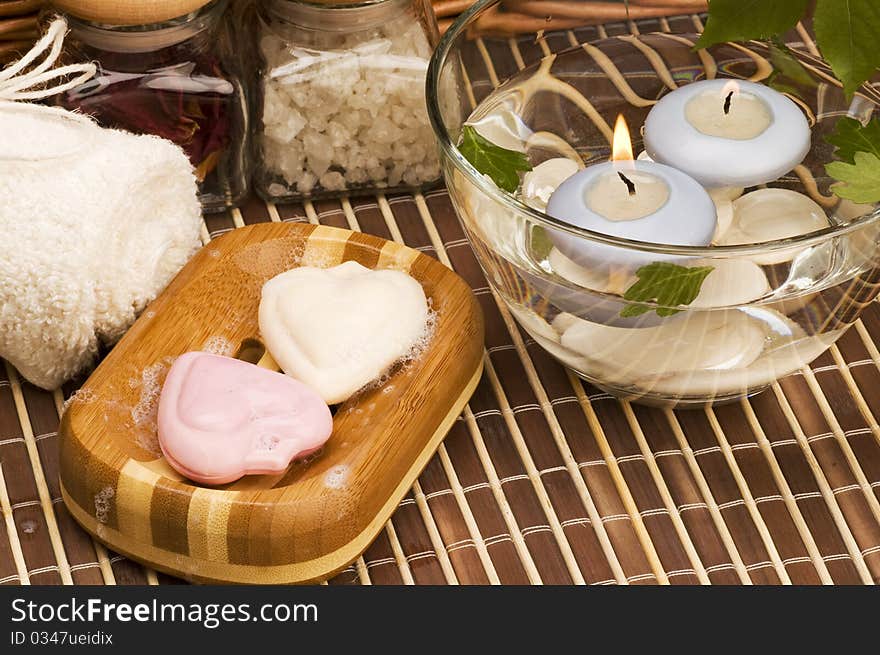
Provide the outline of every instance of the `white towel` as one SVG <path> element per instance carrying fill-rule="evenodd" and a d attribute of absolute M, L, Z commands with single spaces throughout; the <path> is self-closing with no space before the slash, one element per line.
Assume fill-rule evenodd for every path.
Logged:
<path fill-rule="evenodd" d="M 0 101 L 0 356 L 8 360 L 31 382 L 48 390 L 56 387 L 88 365 L 95 357 L 100 342 L 111 344 L 122 336 L 142 309 L 161 291 L 198 248 L 201 216 L 196 181 L 190 163 L 181 148 L 159 138 L 100 128 L 89 119 L 58 109 L 22 103 Z"/>

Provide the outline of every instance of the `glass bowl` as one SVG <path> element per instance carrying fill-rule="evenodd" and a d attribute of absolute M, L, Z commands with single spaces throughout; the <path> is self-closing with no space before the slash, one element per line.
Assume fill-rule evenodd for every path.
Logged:
<path fill-rule="evenodd" d="M 836 341 L 878 292 L 880 212 L 876 205 L 858 205 L 833 195 L 824 165 L 833 160 L 834 148 L 825 139 L 841 116 L 867 120 L 880 102 L 877 92 L 866 85 L 849 101 L 820 59 L 768 43 L 722 44 L 701 52 L 693 50 L 696 34 L 662 32 L 670 23 L 656 20 L 656 32 L 610 36 L 573 18 L 548 21 L 544 31 L 515 33 L 511 28 L 536 29 L 534 21 L 510 19 L 506 1 L 482 0 L 458 19 L 442 39 L 428 72 L 428 103 L 450 196 L 489 282 L 530 337 L 584 379 L 615 396 L 654 404 L 687 406 L 735 400 L 758 391 L 813 361 Z M 698 247 L 632 241 L 573 227 L 542 212 L 541 204 L 502 190 L 466 160 L 457 147 L 465 124 L 487 126 L 497 144 L 524 151 L 533 166 L 551 158 L 568 157 L 588 166 L 610 159 L 609 130 L 621 113 L 631 127 L 635 154 L 642 149 L 640 129 L 655 102 L 676 87 L 711 77 L 745 79 L 770 85 L 792 98 L 805 114 L 811 129 L 811 148 L 800 166 L 766 186 L 804 194 L 828 218 L 824 228 L 757 243 Z M 654 261 L 710 269 L 695 300 L 686 305 L 640 304 L 638 312 L 624 295 L 638 279 L 636 264 Z M 604 266 L 573 261 L 555 246 L 565 242 L 598 249 L 615 265 Z M 739 206 L 732 202 L 741 189 L 713 192 L 719 217 Z M 806 217 L 772 215 L 762 217 L 770 234 L 787 220 L 797 223 Z"/>

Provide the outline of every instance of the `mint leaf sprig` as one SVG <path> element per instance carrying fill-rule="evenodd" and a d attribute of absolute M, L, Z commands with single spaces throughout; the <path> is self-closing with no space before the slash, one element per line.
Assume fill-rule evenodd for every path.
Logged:
<path fill-rule="evenodd" d="M 808 0 L 724 0 L 710 0 L 709 5 L 709 16 L 702 35 L 696 44 L 696 48 L 705 48 L 715 44 L 730 41 L 743 41 L 753 39 L 768 39 L 782 34 L 791 29 L 804 14 L 807 8 Z"/>
<path fill-rule="evenodd" d="M 875 0 L 815 0 L 814 24 L 817 45 L 836 76 L 842 83 L 845 93 L 850 97 L 880 66 L 880 48 L 876 48 L 876 39 L 880 29 L 880 4 Z M 808 10 L 809 0 L 710 0 L 708 21 L 696 47 L 703 48 L 722 42 L 777 37 L 792 29 Z"/>
<path fill-rule="evenodd" d="M 524 153 L 504 148 L 493 143 L 479 134 L 475 128 L 469 125 L 464 125 L 461 140 L 458 149 L 477 171 L 490 177 L 498 187 L 511 193 L 515 192 L 520 183 L 519 173 L 531 171 L 532 167 Z"/>
<path fill-rule="evenodd" d="M 817 81 L 786 45 L 780 39 L 776 38 L 770 42 L 770 60 L 774 70 L 768 80 L 768 86 L 782 93 L 788 93 L 796 97 L 800 97 L 803 89 L 815 90 L 818 85 Z"/>
<path fill-rule="evenodd" d="M 859 121 L 849 117 L 842 117 L 835 125 L 835 131 L 826 137 L 827 142 L 837 147 L 835 155 L 841 160 L 827 164 L 825 168 L 828 175 L 838 181 L 830 188 L 837 196 L 859 203 L 871 203 L 880 202 L 880 120 L 874 119 L 863 126 Z"/>
<path fill-rule="evenodd" d="M 699 267 L 685 267 L 665 262 L 655 262 L 637 269 L 638 281 L 628 288 L 624 294 L 624 299 L 634 304 L 627 305 L 620 313 L 620 317 L 625 318 L 636 317 L 654 310 L 661 317 L 667 317 L 682 311 L 674 307 L 689 305 L 696 299 L 707 276 L 715 269 L 711 266 Z M 661 306 L 656 307 L 645 304 L 650 302 Z"/>
<path fill-rule="evenodd" d="M 864 126 L 856 119 L 849 117 L 842 117 L 837 122 L 833 133 L 824 138 L 827 142 L 837 147 L 835 154 L 838 158 L 850 164 L 854 163 L 856 152 L 868 152 L 880 157 L 880 120 L 874 119 Z"/>
<path fill-rule="evenodd" d="M 880 201 L 880 159 L 876 154 L 865 152 L 856 152 L 854 156 L 854 163 L 850 164 L 842 161 L 833 162 L 826 165 L 826 172 L 838 182 L 830 187 L 834 193 L 840 197 L 857 203 L 868 204 Z"/>

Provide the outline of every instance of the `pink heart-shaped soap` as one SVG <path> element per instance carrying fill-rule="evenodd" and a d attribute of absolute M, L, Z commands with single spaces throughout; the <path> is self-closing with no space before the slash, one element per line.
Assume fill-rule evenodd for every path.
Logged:
<path fill-rule="evenodd" d="M 277 474 L 283 472 L 293 460 L 316 451 L 326 442 L 332 432 L 333 422 L 329 408 L 319 395 L 308 386 L 288 376 L 235 359 L 199 352 L 191 352 L 178 357 L 167 375 L 159 402 L 158 417 L 159 442 L 166 459 L 173 468 L 193 481 L 213 485 L 228 483 L 250 474 Z"/>

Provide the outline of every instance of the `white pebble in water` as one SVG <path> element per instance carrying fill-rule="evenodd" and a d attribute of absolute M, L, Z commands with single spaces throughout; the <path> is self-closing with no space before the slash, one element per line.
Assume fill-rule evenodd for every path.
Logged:
<path fill-rule="evenodd" d="M 697 298 L 690 304 L 690 308 L 711 308 L 734 307 L 748 304 L 762 297 L 770 291 L 770 286 L 767 278 L 761 267 L 749 260 L 743 259 L 713 259 L 715 260 L 697 261 L 688 266 L 708 266 L 713 268 L 702 284 Z"/>
<path fill-rule="evenodd" d="M 806 195 L 788 189 L 766 188 L 747 193 L 733 202 L 733 217 L 730 226 L 720 237 L 716 235 L 717 245 L 757 244 L 806 234 L 827 227 L 830 223 L 823 208 Z M 799 252 L 798 248 L 787 248 L 777 252 L 754 257 L 755 262 L 767 264 L 779 263 L 791 260 Z"/>
<path fill-rule="evenodd" d="M 744 189 L 741 187 L 717 187 L 719 188 L 708 189 L 709 195 L 716 204 L 726 202 L 732 202 L 742 196 Z"/>
<path fill-rule="evenodd" d="M 551 196 L 560 185 L 579 170 L 578 163 L 568 158 L 555 158 L 543 162 L 530 171 L 526 173 L 523 179 L 521 194 L 524 203 L 540 211 L 544 211 Z"/>
<path fill-rule="evenodd" d="M 766 332 L 762 323 L 737 310 L 687 312 L 666 320 L 657 327 L 638 329 L 610 327 L 578 319 L 566 329 L 561 338 L 562 345 L 582 355 L 602 368 L 601 377 L 610 382 L 629 381 L 636 377 L 647 379 L 656 378 L 692 370 L 723 370 L 749 366 L 761 353 L 765 344 Z"/>
<path fill-rule="evenodd" d="M 527 140 L 532 135 L 532 131 L 524 122 L 517 112 L 509 107 L 496 107 L 491 114 L 467 123 L 477 131 L 480 136 L 494 144 L 506 149 L 525 153 Z"/>

